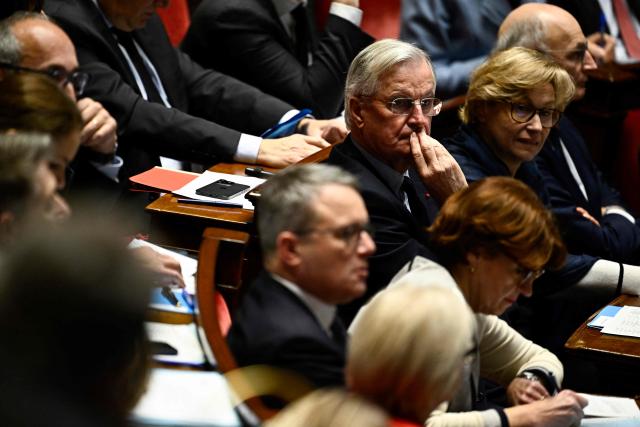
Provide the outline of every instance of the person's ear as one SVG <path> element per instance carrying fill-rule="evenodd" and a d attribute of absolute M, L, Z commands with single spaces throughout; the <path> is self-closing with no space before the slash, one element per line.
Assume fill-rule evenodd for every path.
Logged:
<path fill-rule="evenodd" d="M 299 237 L 294 233 L 290 231 L 283 231 L 276 237 L 276 250 L 279 261 L 282 264 L 291 267 L 297 267 L 301 262 L 301 258 L 299 252 Z"/>
<path fill-rule="evenodd" d="M 350 97 L 348 103 L 349 101 L 350 115 L 350 127 L 355 128 L 361 129 L 364 125 L 363 108 L 363 104 L 360 100 L 355 97 Z"/>
<path fill-rule="evenodd" d="M 481 254 L 479 250 L 473 249 L 475 250 L 471 250 L 465 254 L 465 258 L 468 266 L 471 271 L 473 272 L 476 270 L 479 263 L 480 262 Z"/>

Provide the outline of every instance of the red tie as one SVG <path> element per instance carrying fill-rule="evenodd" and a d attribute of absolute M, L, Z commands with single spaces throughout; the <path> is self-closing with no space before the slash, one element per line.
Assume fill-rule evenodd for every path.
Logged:
<path fill-rule="evenodd" d="M 613 4 L 615 13 L 620 29 L 621 36 L 629 56 L 636 59 L 640 59 L 640 40 L 635 31 L 628 7 L 625 0 L 613 0 Z"/>

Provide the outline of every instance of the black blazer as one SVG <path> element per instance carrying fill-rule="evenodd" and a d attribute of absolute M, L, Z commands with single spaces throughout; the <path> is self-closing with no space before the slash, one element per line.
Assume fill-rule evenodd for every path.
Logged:
<path fill-rule="evenodd" d="M 231 1 L 205 0 L 195 10 L 191 25 L 182 45 L 182 49 L 201 65 L 226 73 L 290 103 L 300 109 L 310 107 L 317 118 L 333 118 L 341 111 L 346 76 L 349 65 L 358 52 L 373 42 L 373 38 L 348 21 L 333 15 L 329 15 L 324 31 L 318 35 L 313 25 L 308 29 L 317 42 L 313 51 L 313 64 L 309 67 L 298 59 L 296 47 L 284 27 L 271 0 L 235 0 Z M 310 4 L 306 9 L 310 11 L 314 8 Z"/>
<path fill-rule="evenodd" d="M 345 335 L 332 339 L 322 328 L 316 318 L 302 301 L 290 291 L 276 281 L 266 272 L 262 272 L 252 284 L 243 297 L 241 304 L 234 316 L 227 338 L 231 350 L 240 366 L 246 366 L 256 364 L 266 364 L 294 371 L 318 387 L 343 385 L 346 346 Z"/>
<path fill-rule="evenodd" d="M 45 11 L 60 24 L 74 42 L 82 69 L 92 75 L 85 94 L 102 103 L 118 123 L 119 144 L 118 153 L 126 160 L 120 176 L 125 178 L 148 168 L 158 161 L 158 154 L 208 165 L 223 160 L 230 160 L 235 153 L 241 132 L 258 134 L 275 124 L 291 106 L 256 89 L 218 72 L 204 69 L 171 45 L 160 19 L 155 15 L 143 29 L 134 31 L 134 37 L 156 68 L 173 108 L 167 109 L 164 105 L 143 101 L 126 61 L 100 12 L 91 0 L 48 0 Z"/>
<path fill-rule="evenodd" d="M 550 0 L 549 3 L 556 5 L 566 10 L 574 16 L 580 25 L 585 35 L 589 35 L 600 31 L 600 21 L 601 9 L 598 0 Z M 629 10 L 640 20 L 640 0 L 626 0 Z M 605 31 L 609 32 L 608 26 L 605 21 Z"/>
<path fill-rule="evenodd" d="M 387 286 L 390 280 L 403 266 L 417 255 L 425 256 L 430 259 L 436 259 L 435 255 L 428 249 L 428 234 L 425 229 L 433 222 L 439 210 L 439 206 L 433 198 L 420 197 L 428 216 L 428 223 L 420 223 L 405 206 L 404 202 L 383 179 L 375 168 L 360 152 L 349 135 L 344 142 L 334 147 L 327 162 L 341 167 L 357 177 L 361 193 L 367 208 L 371 222 L 375 229 L 376 253 L 369 258 L 369 277 L 367 283 L 367 291 L 364 296 L 347 305 L 339 308 L 341 316 L 346 322 L 350 322 L 360 306 L 376 293 Z M 427 191 L 414 170 L 410 168 L 410 175 L 415 186 L 417 194 L 425 195 Z"/>
<path fill-rule="evenodd" d="M 592 160 L 584 140 L 568 119 L 563 118 L 552 131 L 544 147 L 536 159 L 537 164 L 550 198 L 550 205 L 558 220 L 569 250 L 575 253 L 585 253 L 620 262 L 640 264 L 640 222 L 632 223 L 620 215 L 602 215 L 601 207 L 612 205 L 625 206 L 619 193 L 608 185 Z M 560 144 L 561 138 L 574 163 L 584 185 L 588 198 L 584 197 L 570 171 Z M 584 208 L 600 223 L 600 228 L 575 211 L 577 206 Z"/>

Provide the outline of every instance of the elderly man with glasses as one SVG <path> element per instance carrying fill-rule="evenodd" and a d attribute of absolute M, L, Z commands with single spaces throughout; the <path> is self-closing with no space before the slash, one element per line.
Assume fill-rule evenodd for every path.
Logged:
<path fill-rule="evenodd" d="M 115 120 L 101 104 L 88 97 L 82 97 L 85 86 L 90 77 L 85 73 L 78 70 L 78 63 L 74 46 L 66 34 L 45 16 L 38 13 L 20 12 L 0 22 L 0 73 L 33 73 L 44 74 L 55 80 L 71 99 L 75 100 L 83 121 L 81 136 L 82 149 L 73 166 L 75 173 L 74 183 L 82 187 L 115 186 L 115 182 L 108 178 L 117 145 L 117 126 Z"/>
<path fill-rule="evenodd" d="M 550 195 L 550 206 L 558 218 L 570 251 L 598 256 L 614 262 L 610 264 L 611 275 L 623 279 L 623 274 L 617 262 L 640 265 L 640 228 L 634 215 L 624 208 L 624 203 L 619 193 L 606 182 L 591 158 L 584 139 L 568 118 L 563 117 L 551 131 L 547 141 L 536 160 L 546 188 Z M 584 98 L 588 71 L 598 67 L 587 49 L 588 43 L 577 21 L 567 12 L 555 6 L 544 4 L 523 6 L 513 11 L 502 24 L 497 49 L 504 49 L 514 46 L 524 46 L 547 53 L 571 75 L 576 85 L 575 101 Z"/>
<path fill-rule="evenodd" d="M 345 117 L 351 132 L 344 143 L 334 148 L 329 159 L 330 163 L 343 167 L 358 177 L 362 195 L 376 230 L 377 253 L 371 259 L 371 272 L 366 295 L 341 310 L 342 318 L 349 321 L 363 302 L 386 285 L 398 270 L 417 255 L 433 257 L 427 246 L 428 237 L 425 229 L 434 220 L 440 205 L 450 194 L 466 186 L 466 181 L 459 166 L 442 145 L 429 136 L 432 118 L 440 112 L 443 103 L 435 97 L 436 82 L 431 64 L 425 52 L 408 43 L 395 40 L 381 40 L 364 49 L 353 61 L 347 77 L 345 95 Z"/>
<path fill-rule="evenodd" d="M 357 190 L 355 177 L 334 166 L 324 165 L 292 166 L 273 177 L 264 185 L 256 212 L 265 270 L 248 289 L 235 316 L 227 340 L 239 366 L 265 364 L 293 371 L 318 387 L 344 385 L 344 371 L 346 344 L 346 330 L 336 314 L 336 305 L 347 303 L 365 292 L 369 257 L 375 249 L 365 205 Z"/>

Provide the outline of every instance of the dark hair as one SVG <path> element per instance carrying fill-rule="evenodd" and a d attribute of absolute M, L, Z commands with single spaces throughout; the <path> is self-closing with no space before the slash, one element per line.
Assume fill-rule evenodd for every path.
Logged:
<path fill-rule="evenodd" d="M 41 395 L 46 391 L 53 394 L 60 404 L 79 407 L 123 422 L 143 391 L 149 371 L 149 354 L 144 325 L 145 313 L 152 281 L 147 272 L 140 269 L 117 236 L 114 228 L 76 217 L 73 226 L 51 230 L 34 230 L 13 247 L 1 264 L 0 278 L 0 369 L 4 384 L 8 384 L 23 392 L 30 392 L 24 384 L 31 386 Z"/>
<path fill-rule="evenodd" d="M 561 266 L 566 255 L 566 250 L 551 213 L 543 205 L 537 196 L 526 184 L 509 177 L 490 177 L 472 184 L 448 198 L 436 219 L 429 229 L 431 242 L 437 253 L 441 262 L 447 267 L 466 262 L 466 254 L 475 249 L 483 249 L 491 253 L 503 253 L 515 259 L 525 267 L 535 271 L 544 268 L 554 269 Z"/>
<path fill-rule="evenodd" d="M 44 4 L 44 0 L 2 0 L 0 3 L 0 19 L 4 19 L 10 16 L 15 12 L 20 11 L 36 12 L 38 13 L 42 11 Z"/>

